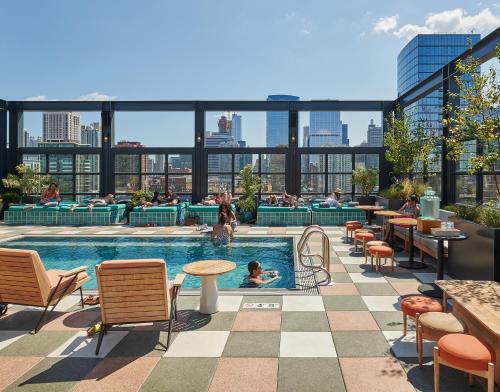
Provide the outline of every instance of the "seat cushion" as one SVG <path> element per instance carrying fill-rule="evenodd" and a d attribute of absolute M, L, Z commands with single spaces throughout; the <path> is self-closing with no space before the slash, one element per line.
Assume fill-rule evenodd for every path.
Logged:
<path fill-rule="evenodd" d="M 443 308 L 440 301 L 429 297 L 421 296 L 409 296 L 404 299 L 401 303 L 401 309 L 403 313 L 415 318 L 416 313 L 422 314 L 429 312 L 442 312 Z"/>
<path fill-rule="evenodd" d="M 353 223 L 354 224 L 350 224 L 346 225 L 347 232 L 348 231 L 354 231 L 358 229 L 361 229 L 362 227 L 362 225 L 361 224 Z"/>
<path fill-rule="evenodd" d="M 61 284 L 57 287 L 60 278 L 58 274 L 66 272 L 63 270 L 49 270 L 46 271 L 49 281 L 51 288 L 51 292 L 57 288 L 57 292 L 53 299 L 57 299 L 67 288 L 66 295 L 71 294 L 71 293 L 90 279 L 87 272 L 80 272 L 77 276 L 76 280 L 73 281 L 73 275 L 62 279 Z M 67 287 L 71 284 L 71 287 Z"/>
<path fill-rule="evenodd" d="M 346 226 L 352 224 L 362 225 L 361 224 L 361 222 L 357 221 L 346 221 L 345 224 Z"/>
<path fill-rule="evenodd" d="M 475 370 L 479 371 L 483 370 L 487 370 L 487 366 L 489 362 L 495 362 L 495 354 L 492 348 L 488 345 L 482 342 L 477 338 L 475 336 L 463 334 L 448 334 L 439 339 L 438 344 L 440 357 L 452 365 L 467 370 Z"/>
<path fill-rule="evenodd" d="M 455 333 L 465 333 L 465 328 L 461 321 L 456 318 L 452 313 L 438 312 L 428 312 L 419 316 L 419 323 L 422 327 L 422 330 L 427 339 L 437 340 L 446 334 Z"/>
<path fill-rule="evenodd" d="M 374 240 L 375 241 L 370 241 L 366 243 L 366 247 L 368 248 L 372 246 L 388 246 L 388 243 L 384 241 Z"/>
<path fill-rule="evenodd" d="M 123 268 L 130 268 L 153 267 L 157 267 L 165 264 L 165 261 L 161 259 L 132 259 L 128 260 L 110 260 L 102 262 L 100 265 L 102 269 Z"/>
<path fill-rule="evenodd" d="M 355 238 L 361 240 L 372 240 L 374 239 L 374 235 L 373 233 L 365 232 L 358 232 L 355 234 Z"/>
<path fill-rule="evenodd" d="M 393 254 L 393 249 L 387 246 L 377 245 L 369 247 L 369 252 L 371 255 L 388 256 L 392 256 Z"/>

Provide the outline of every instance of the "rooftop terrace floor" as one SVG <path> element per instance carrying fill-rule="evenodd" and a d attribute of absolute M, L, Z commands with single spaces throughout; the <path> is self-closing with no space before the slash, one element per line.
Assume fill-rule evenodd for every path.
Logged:
<path fill-rule="evenodd" d="M 14 305 L 5 316 L 0 318 L 0 390 L 53 391 L 257 391 L 433 391 L 433 370 L 430 358 L 434 342 L 424 342 L 425 366 L 420 370 L 416 364 L 416 356 L 414 324 L 410 321 L 410 333 L 402 338 L 402 314 L 398 307 L 402 296 L 416 292 L 419 283 L 433 281 L 436 272 L 432 266 L 415 273 L 396 267 L 394 273 L 384 268 L 381 274 L 371 273 L 360 255 L 351 253 L 353 246 L 343 243 L 344 229 L 336 227 L 326 228 L 333 250 L 330 263 L 334 285 L 320 288 L 320 295 L 252 295 L 225 295 L 221 292 L 219 313 L 207 317 L 195 311 L 198 295 L 181 295 L 179 299 L 179 320 L 174 325 L 174 333 L 169 352 L 165 351 L 167 325 L 161 323 L 112 328 L 104 340 L 99 357 L 93 356 L 97 338 L 87 339 L 84 330 L 100 320 L 99 307 L 78 308 L 79 296 L 73 296 L 61 302 L 53 316 L 36 335 L 28 334 L 39 316 L 39 311 Z M 131 228 L 127 226 L 93 227 L 16 227 L 0 225 L 0 240 L 21 234 L 80 235 L 159 235 L 163 234 L 198 235 L 194 228 L 178 227 L 156 228 Z M 484 386 L 476 383 L 470 388 L 463 373 L 441 366 L 441 391 L 482 391 Z M 242 226 L 236 235 L 300 235 L 304 228 Z M 279 310 L 245 310 L 243 303 L 280 303 Z"/>

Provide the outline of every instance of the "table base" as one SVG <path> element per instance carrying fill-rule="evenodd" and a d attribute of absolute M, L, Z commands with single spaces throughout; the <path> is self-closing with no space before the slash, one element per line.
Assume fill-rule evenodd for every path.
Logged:
<path fill-rule="evenodd" d="M 418 287 L 418 291 L 422 294 L 435 298 L 442 299 L 443 295 L 443 292 L 436 284 L 433 283 L 429 284 L 422 284 Z"/>
<path fill-rule="evenodd" d="M 198 311 L 203 314 L 212 314 L 218 312 L 218 293 L 217 278 L 216 274 L 211 276 L 202 276 L 202 284 L 200 296 L 200 303 Z"/>
<path fill-rule="evenodd" d="M 427 265 L 421 262 L 415 261 L 412 262 L 408 259 L 405 259 L 401 260 L 397 260 L 397 265 L 400 267 L 407 269 L 423 269 L 427 268 Z"/>

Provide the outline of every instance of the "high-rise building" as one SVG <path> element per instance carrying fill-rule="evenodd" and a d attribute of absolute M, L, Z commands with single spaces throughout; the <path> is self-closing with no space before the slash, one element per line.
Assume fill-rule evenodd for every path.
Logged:
<path fill-rule="evenodd" d="M 419 34 L 412 39 L 401 51 L 398 56 L 397 74 L 398 96 L 400 96 L 462 53 L 480 40 L 480 34 Z M 429 133 L 440 134 L 442 129 L 441 115 L 442 101 L 442 90 L 439 89 L 405 108 L 405 112 L 410 115 L 417 121 L 422 121 L 423 126 L 427 129 Z"/>
<path fill-rule="evenodd" d="M 37 147 L 38 145 L 39 138 L 35 138 L 35 137 L 30 135 L 27 129 L 23 129 L 23 147 Z"/>
<path fill-rule="evenodd" d="M 342 145 L 347 146 L 349 146 L 350 143 L 348 133 L 348 124 L 346 123 L 342 123 Z"/>
<path fill-rule="evenodd" d="M 373 119 L 371 119 L 367 131 L 367 145 L 371 147 L 379 147 L 383 146 L 383 138 L 382 127 L 380 126 L 376 126 Z"/>
<path fill-rule="evenodd" d="M 330 111 L 310 111 L 309 134 L 309 147 L 334 146 L 342 145 L 342 123 L 340 119 L 340 112 Z"/>
<path fill-rule="evenodd" d="M 268 111 L 266 114 L 266 147 L 288 146 L 288 134 L 289 126 L 288 111 Z M 269 95 L 266 101 L 297 101 L 301 98 L 297 96 L 289 95 Z"/>
<path fill-rule="evenodd" d="M 302 147 L 307 147 L 309 143 L 309 139 L 310 127 L 308 126 L 304 126 L 303 129 L 303 139 L 302 137 L 303 142 Z"/>
<path fill-rule="evenodd" d="M 81 143 L 81 135 L 80 114 L 75 112 L 47 112 L 43 114 L 43 142 L 66 142 Z"/>
<path fill-rule="evenodd" d="M 236 141 L 241 141 L 242 139 L 242 116 L 235 113 L 233 113 L 231 119 L 231 134 Z"/>
<path fill-rule="evenodd" d="M 101 143 L 101 126 L 99 122 L 93 122 L 87 125 L 81 125 L 81 145 L 87 145 L 90 147 L 100 147 Z"/>

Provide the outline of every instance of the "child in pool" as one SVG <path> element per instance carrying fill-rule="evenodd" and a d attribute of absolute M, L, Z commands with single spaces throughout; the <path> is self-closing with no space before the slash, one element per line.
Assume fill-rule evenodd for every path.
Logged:
<path fill-rule="evenodd" d="M 252 261 L 248 263 L 248 268 L 249 274 L 247 278 L 248 282 L 255 285 L 259 286 L 266 285 L 280 278 L 277 273 L 277 271 L 263 271 L 262 268 L 261 263 L 257 261 Z M 267 275 L 272 277 L 269 279 L 263 279 L 261 275 Z"/>

